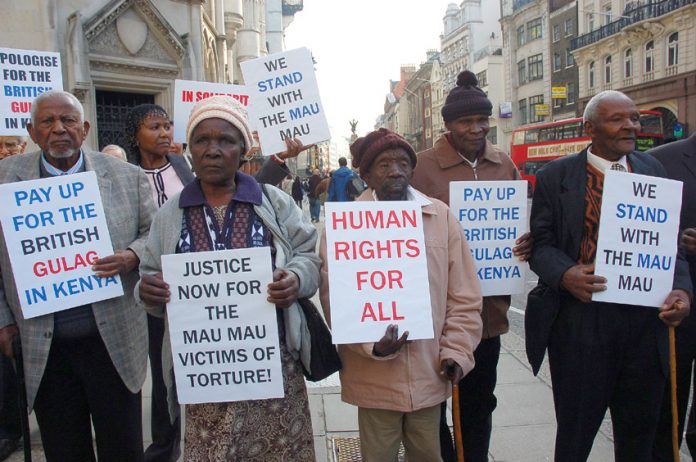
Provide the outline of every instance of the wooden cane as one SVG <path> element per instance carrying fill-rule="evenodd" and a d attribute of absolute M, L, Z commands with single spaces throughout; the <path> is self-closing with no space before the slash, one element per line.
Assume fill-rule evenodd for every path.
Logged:
<path fill-rule="evenodd" d="M 455 439 L 455 446 L 457 457 L 457 462 L 465 462 L 462 440 L 462 435 L 461 420 L 459 400 L 459 391 L 458 384 L 453 383 L 452 403 Z"/>
<path fill-rule="evenodd" d="M 670 375 L 671 402 L 672 420 L 672 442 L 674 462 L 679 462 L 679 439 L 678 420 L 677 397 L 676 372 L 676 357 L 675 334 L 675 328 L 671 326 L 668 328 L 669 334 L 669 353 Z"/>

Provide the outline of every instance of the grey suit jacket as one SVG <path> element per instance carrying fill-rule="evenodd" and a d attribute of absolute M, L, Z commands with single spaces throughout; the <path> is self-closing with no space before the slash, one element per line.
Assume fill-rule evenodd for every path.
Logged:
<path fill-rule="evenodd" d="M 155 211 L 147 178 L 138 167 L 100 153 L 84 151 L 86 170 L 96 172 L 108 226 L 114 250 L 132 249 L 141 259 L 146 244 L 151 221 Z M 148 349 L 146 313 L 134 303 L 133 290 L 138 276 L 137 268 L 129 273 L 121 276 L 125 295 L 92 304 L 96 324 L 114 365 L 123 381 L 130 391 L 134 393 L 140 390 L 145 379 Z M 0 231 L 0 269 L 3 277 L 0 286 L 0 328 L 16 323 L 19 329 L 23 347 L 28 405 L 31 410 L 47 362 L 54 329 L 53 314 L 27 319 L 23 318 L 16 289 L 15 278 L 22 276 L 13 274 L 5 242 L 4 233 Z M 5 158 L 0 168 L 0 184 L 36 179 L 40 178 L 40 151 Z"/>

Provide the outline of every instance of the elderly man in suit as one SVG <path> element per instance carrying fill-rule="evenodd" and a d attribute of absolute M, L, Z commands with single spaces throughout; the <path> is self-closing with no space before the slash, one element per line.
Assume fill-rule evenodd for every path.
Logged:
<path fill-rule="evenodd" d="M 616 462 L 649 462 L 652 456 L 652 441 L 655 434 L 667 371 L 667 326 L 677 325 L 689 312 L 691 289 L 686 263 L 680 255 L 677 260 L 673 288 L 659 309 L 614 303 L 592 302 L 592 294 L 606 289 L 606 278 L 594 273 L 604 174 L 607 169 L 624 170 L 640 174 L 664 177 L 665 172 L 660 163 L 647 154 L 634 152 L 636 136 L 640 127 L 638 108 L 625 94 L 606 90 L 588 101 L 584 115 L 584 127 L 592 140 L 591 146 L 579 153 L 551 162 L 538 173 L 531 215 L 531 230 L 535 244 L 530 261 L 531 267 L 539 276 L 539 285 L 530 292 L 525 319 L 526 325 L 527 354 L 536 373 L 548 348 L 557 424 L 555 460 L 565 462 L 586 461 L 607 408 L 611 411 L 614 434 Z"/>
<path fill-rule="evenodd" d="M 91 125 L 84 120 L 82 104 L 72 95 L 59 90 L 41 94 L 34 102 L 28 132 L 41 151 L 5 159 L 0 174 L 0 184 L 95 170 L 115 254 L 97 259 L 92 269 L 97 277 L 110 277 L 120 273 L 124 292 L 123 296 L 25 320 L 18 299 L 15 281 L 23 276 L 12 272 L 4 235 L 0 234 L 0 268 L 2 276 L 2 292 L 0 296 L 0 348 L 6 356 L 12 356 L 11 341 L 14 336 L 20 335 L 23 348 L 28 404 L 35 409 L 47 461 L 94 461 L 91 426 L 95 429 L 98 460 L 103 461 L 139 461 L 143 459 L 140 391 L 145 379 L 148 347 L 145 312 L 135 307 L 133 288 L 138 279 L 137 268 L 146 243 L 154 207 L 147 179 L 139 168 L 105 155 L 84 150 L 82 146 Z"/>
<path fill-rule="evenodd" d="M 681 215 L 680 220 L 681 239 L 680 244 L 685 253 L 689 268 L 692 284 L 696 287 L 696 204 L 693 199 L 696 195 L 696 131 L 689 138 L 661 146 L 648 151 L 663 164 L 669 178 L 683 182 Z M 692 377 L 692 368 L 696 359 L 696 316 L 688 316 L 676 330 L 677 385 L 679 426 L 678 437 L 681 444 Z M 672 461 L 672 426 L 671 398 L 669 393 L 665 393 L 660 421 L 653 453 L 653 461 Z M 686 442 L 692 457 L 696 457 L 696 414 L 692 407 L 686 427 Z"/>

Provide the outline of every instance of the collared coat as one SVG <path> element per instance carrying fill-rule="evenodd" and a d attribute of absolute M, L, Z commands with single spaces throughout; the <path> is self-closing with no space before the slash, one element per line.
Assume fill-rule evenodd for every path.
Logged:
<path fill-rule="evenodd" d="M 344 366 L 340 372 L 342 400 L 359 407 L 409 412 L 433 406 L 446 400 L 451 390 L 450 382 L 441 372 L 441 361 L 452 358 L 466 374 L 474 368 L 473 353 L 481 339 L 481 292 L 472 257 L 461 227 L 446 205 L 437 199 L 428 198 L 432 203 L 422 206 L 422 211 L 433 324 L 435 339 L 410 341 L 396 354 L 379 358 L 372 354 L 374 343 L 339 345 L 338 349 Z M 320 297 L 326 318 L 330 320 L 330 293 L 325 234 L 321 240 L 320 255 L 322 260 Z M 372 189 L 367 188 L 356 201 L 374 201 Z"/>
<path fill-rule="evenodd" d="M 114 250 L 130 249 L 141 259 L 155 208 L 146 175 L 138 167 L 106 155 L 83 150 L 86 171 L 95 171 L 109 231 Z M 133 289 L 138 279 L 137 268 L 127 274 L 120 275 L 125 295 L 91 304 L 98 330 L 114 365 L 124 383 L 132 393 L 139 392 L 145 380 L 148 348 L 147 327 L 145 312 L 134 304 Z M 17 323 L 22 342 L 28 406 L 32 408 L 47 362 L 54 329 L 54 315 L 49 314 L 29 319 L 23 319 L 14 278 L 22 276 L 13 274 L 3 232 L 0 236 L 0 265 L 2 276 L 0 303 L 0 328 Z M 39 179 L 41 151 L 4 158 L 0 172 L 0 184 Z"/>
<path fill-rule="evenodd" d="M 485 151 L 478 161 L 475 171 L 458 153 L 448 140 L 446 135 L 442 135 L 436 142 L 433 148 L 419 153 L 417 157 L 417 162 L 411 182 L 413 187 L 427 195 L 439 199 L 449 206 L 449 183 L 453 181 L 489 181 L 520 180 L 520 174 L 512 161 L 507 154 L 496 147 L 487 140 Z M 507 314 L 511 301 L 510 295 L 484 296 L 482 309 L 483 335 L 484 339 L 495 337 L 508 332 L 509 326 Z"/>

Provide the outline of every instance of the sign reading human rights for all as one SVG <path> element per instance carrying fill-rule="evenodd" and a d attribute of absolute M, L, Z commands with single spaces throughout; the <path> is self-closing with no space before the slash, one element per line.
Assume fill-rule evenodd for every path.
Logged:
<path fill-rule="evenodd" d="M 405 331 L 409 332 L 409 339 L 429 339 L 434 337 L 423 229 L 421 206 L 415 202 L 407 201 L 364 202 L 326 202 L 326 232 L 332 332 L 333 340 L 336 344 L 375 342 L 382 338 L 388 325 L 396 323 L 399 327 L 399 336 Z"/>
<path fill-rule="evenodd" d="M 175 80 L 175 87 L 174 116 L 174 126 L 173 141 L 180 143 L 187 142 L 186 137 L 186 129 L 190 113 L 194 105 L 199 101 L 206 98 L 219 95 L 228 96 L 238 101 L 246 107 L 249 102 L 249 96 L 245 86 L 229 84 L 205 82 L 182 80 Z"/>
<path fill-rule="evenodd" d="M 251 124 L 258 130 L 263 155 L 269 155 L 281 152 L 286 150 L 285 138 L 298 138 L 306 145 L 328 140 L 330 135 L 327 119 L 321 102 L 311 54 L 307 48 L 300 48 L 240 63 L 251 98 L 249 112 Z"/>
<path fill-rule="evenodd" d="M 593 293 L 592 300 L 653 307 L 660 307 L 672 289 L 677 250 L 682 192 L 682 182 L 636 174 L 607 170 L 605 174 L 595 268 L 595 274 L 607 278 L 607 291 Z"/>
<path fill-rule="evenodd" d="M 272 280 L 272 269 L 270 247 L 178 254 L 162 256 L 163 279 L 170 285 L 171 299 L 167 306 L 168 322 L 179 402 L 183 404 L 240 401 L 284 397 L 284 392 L 276 312 L 276 307 L 267 301 L 267 286 Z"/>
<path fill-rule="evenodd" d="M 476 266 L 483 296 L 515 294 L 525 292 L 525 277 L 526 264 L 513 255 L 516 240 L 527 231 L 527 181 L 466 181 L 450 182 L 450 209 L 462 226 Z"/>
<path fill-rule="evenodd" d="M 0 100 L 0 135 L 9 136 L 27 136 L 26 126 L 30 119 L 32 101 L 42 93 L 52 90 L 63 90 L 60 56 L 58 52 L 51 52 L 4 48 L 0 48 L 0 82 L 2 89 Z"/>
<path fill-rule="evenodd" d="M 0 220 L 12 268 L 2 277 L 14 277 L 17 293 L 24 317 L 30 318 L 123 295 L 123 291 L 119 275 L 106 278 L 97 277 L 91 269 L 96 260 L 114 254 L 104 212 L 96 176 L 93 171 L 81 173 L 0 185 Z"/>

